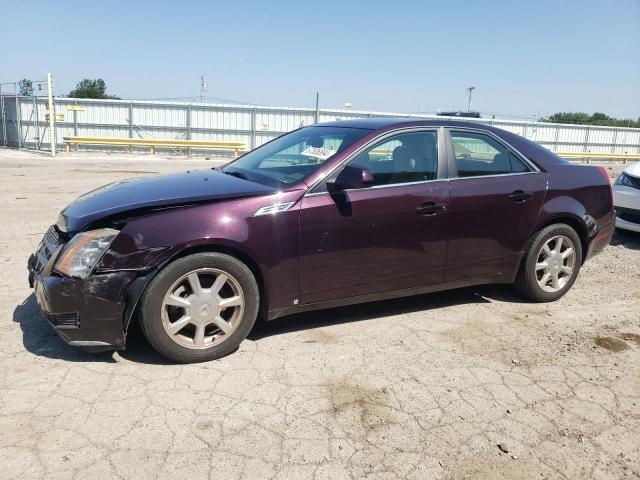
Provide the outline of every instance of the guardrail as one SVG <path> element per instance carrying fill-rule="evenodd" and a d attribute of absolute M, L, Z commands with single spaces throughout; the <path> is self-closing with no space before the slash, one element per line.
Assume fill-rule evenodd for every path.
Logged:
<path fill-rule="evenodd" d="M 157 147 L 199 149 L 224 150 L 232 150 L 237 157 L 239 152 L 247 149 L 246 143 L 240 142 L 207 141 L 187 140 L 169 140 L 147 139 L 114 138 L 108 137 L 89 137 L 72 136 L 64 138 L 67 152 L 70 152 L 73 145 L 99 145 L 103 146 L 107 145 L 124 146 L 129 153 L 132 147 L 136 146 L 149 147 L 152 155 Z"/>

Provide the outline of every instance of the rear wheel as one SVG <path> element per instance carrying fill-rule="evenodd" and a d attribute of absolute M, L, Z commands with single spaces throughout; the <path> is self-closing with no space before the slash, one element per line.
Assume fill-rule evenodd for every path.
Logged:
<path fill-rule="evenodd" d="M 524 295 L 537 302 L 545 302 L 554 301 L 562 297 L 571 287 L 575 281 L 581 266 L 582 258 L 582 245 L 579 237 L 573 228 L 565 224 L 553 224 L 539 231 L 528 245 L 516 281 L 516 288 Z"/>
<path fill-rule="evenodd" d="M 164 356 L 178 362 L 187 363 L 205 361 L 219 358 L 234 351 L 249 333 L 255 322 L 259 304 L 258 286 L 252 273 L 248 267 L 234 257 L 218 253 L 199 253 L 176 260 L 163 269 L 154 279 L 145 293 L 141 306 L 141 325 L 143 333 L 154 348 Z"/>

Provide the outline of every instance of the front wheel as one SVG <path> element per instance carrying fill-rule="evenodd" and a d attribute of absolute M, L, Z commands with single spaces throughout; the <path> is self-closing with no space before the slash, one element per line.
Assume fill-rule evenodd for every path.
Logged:
<path fill-rule="evenodd" d="M 582 245 L 579 237 L 573 228 L 565 224 L 553 224 L 541 230 L 528 244 L 516 281 L 516 288 L 525 296 L 537 302 L 547 302 L 554 301 L 562 297 L 571 287 L 576 279 L 582 263 Z"/>
<path fill-rule="evenodd" d="M 199 253 L 178 259 L 167 266 L 153 279 L 142 300 L 140 315 L 142 331 L 153 347 L 162 355 L 177 362 L 188 363 L 217 359 L 234 351 L 249 333 L 256 320 L 259 304 L 259 293 L 257 283 L 250 269 L 236 258 L 221 253 Z"/>

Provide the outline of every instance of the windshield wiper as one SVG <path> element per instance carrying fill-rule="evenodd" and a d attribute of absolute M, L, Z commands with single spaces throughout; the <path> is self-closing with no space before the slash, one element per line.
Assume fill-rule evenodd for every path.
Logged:
<path fill-rule="evenodd" d="M 229 175 L 249 181 L 255 182 L 249 178 L 249 177 L 245 172 L 237 170 L 232 171 L 220 170 L 218 170 L 225 174 Z"/>

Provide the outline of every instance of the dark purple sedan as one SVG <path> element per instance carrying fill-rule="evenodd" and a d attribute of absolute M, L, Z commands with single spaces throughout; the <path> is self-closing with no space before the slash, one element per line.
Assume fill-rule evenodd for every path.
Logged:
<path fill-rule="evenodd" d="M 162 355 L 183 363 L 215 359 L 232 352 L 249 333 L 258 316 L 269 320 L 297 312 L 481 284 L 514 284 L 522 294 L 536 302 L 556 301 L 571 288 L 584 261 L 608 245 L 615 227 L 610 184 L 606 172 L 596 167 L 571 165 L 543 148 L 515 134 L 472 122 L 399 119 L 373 119 L 331 122 L 298 129 L 253 150 L 223 168 L 117 182 L 85 194 L 63 210 L 29 261 L 29 279 L 45 317 L 68 344 L 93 349 L 124 349 L 127 331 L 136 318 L 147 339 Z"/>

